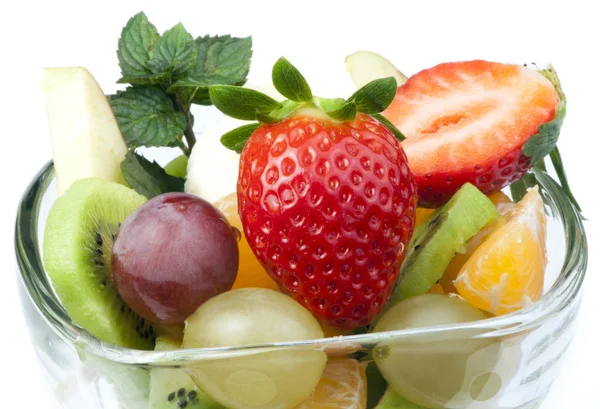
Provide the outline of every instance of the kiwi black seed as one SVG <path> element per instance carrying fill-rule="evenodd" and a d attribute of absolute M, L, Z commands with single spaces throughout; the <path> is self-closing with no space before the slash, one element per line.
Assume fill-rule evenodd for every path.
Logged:
<path fill-rule="evenodd" d="M 124 302 L 119 295 L 112 280 L 111 263 L 111 249 L 120 224 L 129 214 L 147 200 L 128 187 L 96 178 L 78 180 L 53 204 L 47 220 L 44 238 L 44 265 L 54 288 L 74 324 L 81 326 L 97 338 L 124 347 L 139 349 L 153 349 L 155 330 L 150 331 L 151 325 L 141 320 Z"/>

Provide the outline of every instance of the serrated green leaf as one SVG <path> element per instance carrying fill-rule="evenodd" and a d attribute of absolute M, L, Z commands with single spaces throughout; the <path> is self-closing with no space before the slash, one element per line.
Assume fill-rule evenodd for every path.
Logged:
<path fill-rule="evenodd" d="M 164 72 L 159 74 L 152 74 L 134 75 L 122 77 L 116 82 L 121 84 L 142 85 L 152 85 L 163 84 L 169 81 L 169 73 Z"/>
<path fill-rule="evenodd" d="M 147 68 L 147 63 L 149 59 L 149 53 L 158 40 L 159 36 L 156 27 L 150 23 L 144 13 L 140 12 L 130 19 L 122 31 L 118 43 L 117 55 L 123 78 L 141 78 L 145 76 L 151 76 L 154 74 Z"/>
<path fill-rule="evenodd" d="M 225 147 L 240 154 L 250 136 L 262 125 L 258 123 L 251 123 L 253 124 L 244 125 L 240 127 L 234 129 L 228 132 L 221 137 L 220 141 Z"/>
<path fill-rule="evenodd" d="M 406 138 L 397 127 L 390 122 L 387 118 L 380 114 L 372 114 L 371 116 L 376 119 L 389 129 L 396 138 L 397 139 L 401 142 L 405 140 Z"/>
<path fill-rule="evenodd" d="M 346 101 L 340 98 L 325 98 L 315 97 L 314 101 L 328 116 L 334 119 L 341 121 L 354 120 L 356 116 L 357 110 L 356 104 L 352 101 Z"/>
<path fill-rule="evenodd" d="M 152 162 L 130 149 L 125 158 L 121 164 L 121 169 L 124 177 L 127 182 L 134 190 L 150 199 L 161 194 L 169 192 L 183 192 L 185 183 L 184 179 L 169 175 L 157 162 Z"/>
<path fill-rule="evenodd" d="M 562 124 L 566 115 L 566 100 L 563 99 L 558 101 L 555 111 L 555 115 L 554 119 L 539 126 L 537 134 L 533 136 L 523 145 L 522 152 L 525 156 L 531 157 L 532 163 L 536 163 L 549 154 L 555 147 L 559 137 Z"/>
<path fill-rule="evenodd" d="M 211 105 L 207 87 L 214 85 L 243 85 L 246 81 L 252 54 L 252 37 L 239 38 L 228 36 L 200 37 L 195 40 L 197 51 L 197 62 L 193 69 L 183 78 L 178 80 L 168 88 L 168 92 L 176 92 L 183 103 L 193 103 L 203 105 Z"/>
<path fill-rule="evenodd" d="M 128 147 L 133 148 L 141 146 L 165 146 L 180 140 L 187 123 L 185 113 L 176 111 L 172 101 L 161 88 L 153 86 L 134 86 L 109 97 L 109 101 Z"/>
<path fill-rule="evenodd" d="M 290 115 L 295 111 L 305 104 L 287 100 L 282 103 L 280 108 L 274 110 L 267 113 L 259 112 L 257 113 L 256 118 L 259 122 L 264 123 L 269 123 L 269 124 L 278 122 L 286 118 Z"/>
<path fill-rule="evenodd" d="M 272 71 L 272 80 L 275 87 L 280 94 L 292 101 L 301 102 L 307 102 L 312 100 L 312 92 L 310 87 L 303 75 L 288 60 L 283 57 L 281 57 L 275 64 Z"/>
<path fill-rule="evenodd" d="M 257 112 L 261 112 L 266 113 L 282 107 L 281 103 L 264 94 L 254 90 L 228 85 L 217 85 L 209 88 L 210 99 L 215 107 L 225 114 L 236 119 L 247 120 L 255 120 Z"/>
<path fill-rule="evenodd" d="M 369 114 L 374 114 L 379 113 L 386 109 L 391 103 L 396 95 L 397 85 L 395 78 L 391 77 L 377 79 L 370 82 L 355 92 L 348 100 L 355 102 L 358 112 Z"/>
<path fill-rule="evenodd" d="M 166 72 L 170 73 L 174 79 L 181 77 L 196 64 L 198 51 L 192 36 L 184 27 L 181 23 L 179 23 L 161 35 L 154 47 L 149 52 L 150 59 L 146 62 L 148 67 L 154 74 L 162 74 Z"/>

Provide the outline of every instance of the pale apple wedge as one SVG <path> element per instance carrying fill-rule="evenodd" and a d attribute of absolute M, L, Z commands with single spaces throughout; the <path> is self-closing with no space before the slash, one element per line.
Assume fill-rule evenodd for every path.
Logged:
<path fill-rule="evenodd" d="M 45 68 L 42 85 L 47 111 L 50 137 L 56 175 L 58 196 L 62 195 L 76 180 L 94 176 L 113 182 L 123 183 L 123 179 L 120 164 L 127 152 L 127 148 L 112 110 L 102 90 L 91 74 L 83 67 L 71 68 Z"/>
<path fill-rule="evenodd" d="M 399 87 L 407 81 L 407 77 L 385 58 L 378 54 L 368 51 L 358 51 L 347 56 L 345 60 L 346 69 L 356 87 L 360 88 L 366 84 L 376 79 L 389 77 L 391 76 L 395 78 Z"/>

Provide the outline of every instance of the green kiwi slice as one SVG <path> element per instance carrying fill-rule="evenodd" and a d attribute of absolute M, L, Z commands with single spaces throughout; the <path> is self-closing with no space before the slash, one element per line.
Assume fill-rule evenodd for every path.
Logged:
<path fill-rule="evenodd" d="M 472 184 L 467 183 L 461 187 L 447 203 L 438 209 L 416 228 L 400 272 L 396 286 L 389 301 L 386 305 L 386 309 L 406 298 L 427 293 L 439 280 L 457 252 L 464 251 L 468 240 L 500 215 L 491 201 Z"/>
<path fill-rule="evenodd" d="M 43 250 L 44 266 L 58 297 L 74 323 L 84 328 L 97 338 L 123 347 L 139 349 L 153 349 L 157 329 L 133 312 L 124 302 L 118 294 L 112 279 L 111 268 L 111 251 L 115 236 L 122 221 L 134 210 L 146 201 L 145 197 L 124 186 L 98 178 L 87 178 L 75 182 L 52 206 L 45 227 Z"/>
<path fill-rule="evenodd" d="M 173 368 L 152 368 L 150 375 L 150 393 L 149 397 L 150 405 L 150 409 L 225 409 L 223 406 L 215 401 L 198 388 L 195 383 L 183 369 Z M 166 351 L 180 348 L 181 341 L 168 336 L 159 336 L 156 340 L 155 351 Z"/>

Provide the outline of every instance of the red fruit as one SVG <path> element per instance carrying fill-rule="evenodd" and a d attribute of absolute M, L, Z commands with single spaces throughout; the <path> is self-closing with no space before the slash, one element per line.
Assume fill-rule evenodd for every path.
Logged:
<path fill-rule="evenodd" d="M 521 177 L 532 164 L 521 152 L 524 143 L 538 132 L 538 127 L 554 118 L 558 95 L 552 83 L 539 73 L 523 66 L 495 63 L 478 60 L 472 61 L 441 64 L 412 76 L 406 83 L 398 88 L 394 102 L 382 113 L 408 137 L 402 144 L 419 187 L 419 199 L 421 206 L 436 207 L 444 203 L 466 182 L 472 183 L 485 193 L 497 191 Z"/>
<path fill-rule="evenodd" d="M 339 122 L 306 112 L 272 125 L 262 125 L 252 135 L 242 151 L 237 189 L 239 209 L 247 239 L 257 257 L 281 288 L 320 319 L 335 327 L 352 328 L 367 324 L 377 315 L 390 295 L 414 227 L 417 187 L 400 144 L 386 127 L 368 115 L 358 114 L 354 121 Z"/>
<path fill-rule="evenodd" d="M 149 321 L 161 324 L 180 324 L 209 298 L 231 289 L 236 277 L 238 266 L 237 232 L 231 227 L 224 216 L 211 204 L 196 196 L 184 193 L 166 193 L 150 200 L 134 211 L 122 224 L 112 250 L 112 271 L 116 287 L 123 300 L 139 315 Z"/>

